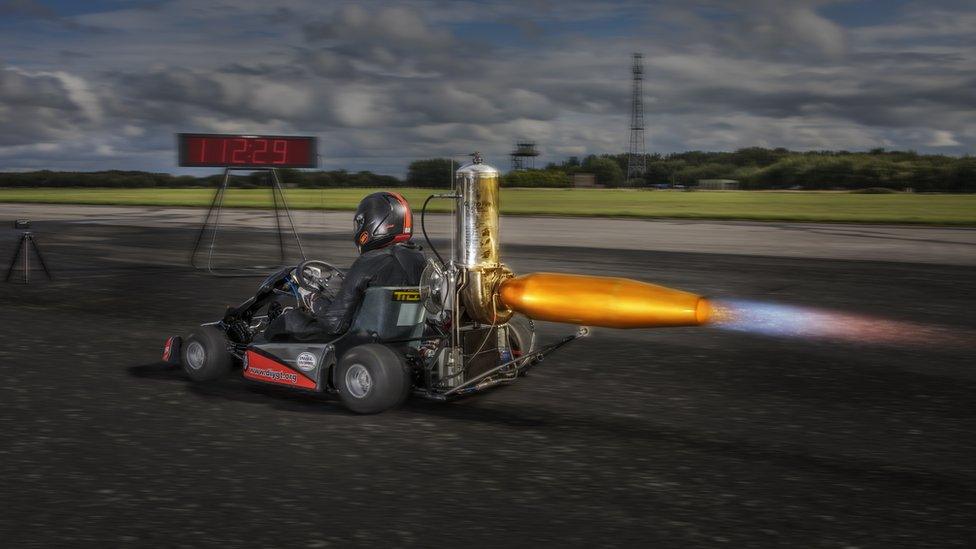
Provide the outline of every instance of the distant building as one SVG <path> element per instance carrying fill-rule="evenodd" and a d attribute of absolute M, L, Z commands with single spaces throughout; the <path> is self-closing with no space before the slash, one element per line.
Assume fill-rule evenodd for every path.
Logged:
<path fill-rule="evenodd" d="M 576 173 L 572 175 L 573 188 L 601 188 L 604 186 L 597 183 L 596 180 L 595 174 L 587 173 Z"/>
<path fill-rule="evenodd" d="M 696 189 L 701 190 L 737 190 L 740 188 L 740 184 L 737 180 L 723 179 L 701 179 L 697 181 Z"/>
<path fill-rule="evenodd" d="M 519 141 L 511 154 L 512 166 L 512 170 L 516 171 L 528 169 L 534 169 L 534 159 L 540 155 L 535 143 L 528 141 Z"/>

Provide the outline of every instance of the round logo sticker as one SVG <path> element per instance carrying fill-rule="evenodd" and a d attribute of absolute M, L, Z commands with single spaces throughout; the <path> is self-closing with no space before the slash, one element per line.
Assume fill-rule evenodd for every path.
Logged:
<path fill-rule="evenodd" d="M 296 360 L 296 364 L 300 370 L 307 372 L 313 370 L 316 366 L 317 361 L 315 355 L 310 352 L 303 352 L 298 355 Z"/>

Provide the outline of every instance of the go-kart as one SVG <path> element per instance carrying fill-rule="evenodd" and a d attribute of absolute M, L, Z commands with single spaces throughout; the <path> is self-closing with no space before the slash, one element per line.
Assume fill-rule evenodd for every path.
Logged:
<path fill-rule="evenodd" d="M 334 298 L 343 273 L 328 262 L 313 260 L 274 273 L 262 283 L 255 295 L 239 306 L 228 309 L 222 320 L 202 325 L 186 338 L 170 337 L 165 344 L 164 360 L 181 364 L 192 379 L 202 381 L 220 378 L 239 365 L 247 380 L 321 392 L 336 392 L 350 411 L 376 413 L 398 405 L 411 393 L 431 399 L 448 400 L 515 381 L 550 353 L 588 334 L 586 326 L 549 345 L 537 346 L 532 319 L 618 328 L 641 328 L 702 325 L 708 321 L 711 309 L 707 299 L 687 292 L 625 279 L 538 272 L 517 277 L 500 259 L 498 173 L 475 153 L 472 162 L 457 169 L 451 193 L 430 195 L 420 210 L 420 228 L 432 255 L 417 287 L 369 287 L 346 334 L 308 340 L 268 335 L 266 328 L 287 306 L 314 313 L 317 304 Z M 424 221 L 428 203 L 434 199 L 450 200 L 454 208 L 450 253 L 445 260 L 428 237 Z"/>
<path fill-rule="evenodd" d="M 201 325 L 185 337 L 174 336 L 167 339 L 162 358 L 171 365 L 181 365 L 192 381 L 213 381 L 239 369 L 246 380 L 307 391 L 336 393 L 349 410 L 359 413 L 377 413 L 400 405 L 410 394 L 438 400 L 448 400 L 516 380 L 549 353 L 584 334 L 585 330 L 543 348 L 536 347 L 534 325 L 527 317 L 516 315 L 503 325 L 480 325 L 444 310 L 434 315 L 424 305 L 419 287 L 368 287 L 348 331 L 337 337 L 299 339 L 288 334 L 266 337 L 265 331 L 271 321 L 292 307 L 314 314 L 317 300 L 333 300 L 344 276 L 341 270 L 322 260 L 309 260 L 271 274 L 262 282 L 254 296 L 235 307 L 228 308 L 221 320 Z M 462 319 L 456 327 L 452 321 L 456 318 Z"/>

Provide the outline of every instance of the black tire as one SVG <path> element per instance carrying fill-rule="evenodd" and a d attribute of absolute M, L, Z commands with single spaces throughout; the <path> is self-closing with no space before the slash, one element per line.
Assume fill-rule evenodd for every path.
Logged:
<path fill-rule="evenodd" d="M 411 387 L 410 373 L 403 356 L 386 345 L 373 343 L 354 347 L 345 353 L 338 363 L 334 379 L 342 403 L 351 411 L 361 414 L 375 414 L 394 408 L 403 403 L 409 394 Z"/>
<path fill-rule="evenodd" d="M 191 379 L 199 382 L 216 380 L 226 375 L 231 371 L 233 364 L 233 357 L 227 350 L 228 342 L 223 332 L 214 326 L 202 326 L 194 329 L 191 333 L 183 342 L 181 353 L 181 362 L 184 370 Z"/>

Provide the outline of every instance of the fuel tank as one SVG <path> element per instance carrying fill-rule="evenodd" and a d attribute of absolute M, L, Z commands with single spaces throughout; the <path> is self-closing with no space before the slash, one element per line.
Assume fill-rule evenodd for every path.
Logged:
<path fill-rule="evenodd" d="M 711 307 L 707 299 L 694 294 L 657 285 L 621 278 L 551 273 L 532 273 L 503 280 L 499 287 L 499 298 L 503 306 L 537 320 L 616 328 L 645 328 L 675 326 L 693 326 L 707 323 L 711 314 Z"/>
<path fill-rule="evenodd" d="M 496 297 L 496 291 L 500 282 L 513 274 L 500 260 L 499 245 L 499 173 L 496 169 L 482 162 L 480 155 L 476 154 L 473 162 L 458 169 L 455 174 L 455 183 L 460 197 L 457 212 L 457 240 L 459 244 L 459 264 L 463 269 L 462 287 L 460 296 L 468 314 L 472 319 L 485 324 L 501 324 L 509 319 L 512 312 L 500 305 Z"/>

